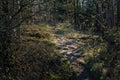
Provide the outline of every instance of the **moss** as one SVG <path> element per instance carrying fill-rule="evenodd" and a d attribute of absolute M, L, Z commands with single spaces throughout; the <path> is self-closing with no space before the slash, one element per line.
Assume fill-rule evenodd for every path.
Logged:
<path fill-rule="evenodd" d="M 58 74 L 50 73 L 50 75 L 49 79 L 52 80 L 57 80 L 61 78 Z"/>
<path fill-rule="evenodd" d="M 46 46 L 55 46 L 56 44 L 52 41 L 46 39 L 42 41 Z"/>
<path fill-rule="evenodd" d="M 54 37 L 51 32 L 51 28 L 49 26 L 43 25 L 26 25 L 22 27 L 21 32 L 22 30 L 21 35 L 23 36 L 30 37 L 34 37 L 35 40 L 35 38 L 38 39 L 52 39 L 50 38 Z"/>
<path fill-rule="evenodd" d="M 60 29 L 59 28 L 56 32 L 56 34 L 63 34 L 61 35 L 65 34 L 65 31 Z"/>

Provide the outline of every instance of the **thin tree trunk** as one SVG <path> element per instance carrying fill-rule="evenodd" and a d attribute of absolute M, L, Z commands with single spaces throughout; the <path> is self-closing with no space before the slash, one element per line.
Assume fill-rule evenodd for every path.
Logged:
<path fill-rule="evenodd" d="M 117 0 L 117 26 L 120 27 L 120 0 Z"/>
<path fill-rule="evenodd" d="M 0 40 L 2 48 L 0 53 L 1 53 L 2 58 L 3 62 L 3 66 L 2 69 L 3 67 L 3 72 L 7 79 L 9 72 L 10 68 L 9 59 L 9 55 L 11 55 L 10 50 L 10 37 L 11 39 L 10 34 L 11 36 L 10 26 L 9 19 L 10 21 L 9 11 L 9 7 L 8 3 L 9 5 L 9 0 L 2 0 L 2 10 L 4 14 L 3 16 L 3 20 L 2 20 L 5 24 L 2 25 L 3 28 L 0 32 L 1 32 L 0 37 L 1 37 Z"/>

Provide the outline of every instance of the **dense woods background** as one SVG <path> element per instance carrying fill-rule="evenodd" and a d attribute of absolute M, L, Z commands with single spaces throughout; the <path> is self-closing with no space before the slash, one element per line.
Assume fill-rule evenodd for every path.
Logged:
<path fill-rule="evenodd" d="M 99 40 L 96 40 L 97 44 L 103 42 L 104 46 L 104 48 L 100 53 L 94 52 L 95 53 L 99 54 L 99 55 L 92 58 L 91 57 L 87 58 L 86 62 L 90 68 L 92 73 L 93 73 L 94 78 L 90 80 L 120 80 L 120 25 L 120 0 L 0 0 L 0 80 L 77 80 L 76 76 L 74 72 L 69 66 L 71 64 L 66 64 L 65 62 L 61 60 L 61 57 L 56 53 L 60 53 L 55 50 L 55 46 L 50 44 L 49 45 L 44 41 L 40 41 L 44 38 L 49 40 L 52 35 L 47 27 L 47 26 L 51 26 L 56 28 L 59 23 L 64 23 L 68 24 L 69 23 L 71 28 L 72 27 L 75 31 L 75 32 L 87 34 L 88 33 L 92 35 L 96 35 L 99 36 Z M 102 67 L 98 68 L 94 68 L 94 64 L 96 64 L 97 63 L 102 63 Z M 38 37 L 36 38 L 32 38 L 27 36 Z M 33 34 L 32 32 L 37 32 Z M 31 29 L 33 30 L 29 30 L 29 28 Z M 104 71 L 106 71 L 105 73 L 104 75 Z M 67 25 L 64 26 L 67 27 Z M 33 26 L 35 27 L 30 27 Z"/>

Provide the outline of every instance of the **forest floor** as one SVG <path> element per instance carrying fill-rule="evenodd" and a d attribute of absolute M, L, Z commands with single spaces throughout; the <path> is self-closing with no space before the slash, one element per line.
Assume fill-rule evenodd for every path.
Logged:
<path fill-rule="evenodd" d="M 56 26 L 43 25 L 35 26 L 34 24 L 34 27 L 30 25 L 31 26 L 26 26 L 25 29 L 23 27 L 23 35 L 21 37 L 22 41 L 25 42 L 32 42 L 32 44 L 30 43 L 34 48 L 33 43 L 35 43 L 35 47 L 38 44 L 43 43 L 45 46 L 46 47 L 54 49 L 56 51 L 58 58 L 60 55 L 60 59 L 63 61 L 67 61 L 67 62 L 76 74 L 77 74 L 78 78 L 77 80 L 95 80 L 94 77 L 94 71 L 97 69 L 102 67 L 102 63 L 100 61 L 100 65 L 98 61 L 95 61 L 100 52 L 104 49 L 105 46 L 101 41 L 99 36 L 86 33 L 81 33 L 76 31 L 69 25 L 65 23 L 63 24 L 64 23 L 60 24 L 59 24 L 55 27 Z M 51 53 L 53 53 L 52 51 Z M 75 78 L 74 80 L 76 80 Z M 46 59 L 45 60 L 46 62 Z"/>
<path fill-rule="evenodd" d="M 91 39 L 91 35 L 76 33 L 76 34 L 80 36 L 72 37 L 73 36 L 69 37 L 65 37 L 67 36 L 61 34 L 57 34 L 54 28 L 52 28 L 52 30 L 53 34 L 57 37 L 54 39 L 54 41 L 57 45 L 57 49 L 59 49 L 61 55 L 62 54 L 69 62 L 70 60 L 71 66 L 76 74 L 77 74 L 79 80 L 93 80 L 93 76 L 89 68 L 86 63 L 85 58 L 85 56 L 83 54 L 83 49 L 88 43 L 89 45 L 89 40 Z"/>

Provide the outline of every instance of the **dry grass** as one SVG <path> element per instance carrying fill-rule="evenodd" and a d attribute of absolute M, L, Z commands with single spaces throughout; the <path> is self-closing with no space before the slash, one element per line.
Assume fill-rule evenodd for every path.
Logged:
<path fill-rule="evenodd" d="M 11 77 L 12 80 L 14 79 L 15 80 L 64 80 L 62 79 L 69 80 L 76 76 L 72 74 L 74 74 L 72 70 L 69 65 L 62 61 L 61 58 L 61 57 L 56 56 L 57 52 L 54 46 L 55 46 L 55 43 L 50 40 L 52 40 L 54 36 L 51 34 L 51 30 L 48 26 L 42 25 L 36 26 L 35 24 L 34 26 L 28 25 L 30 26 L 26 26 L 22 27 L 21 44 L 20 42 L 19 47 L 18 49 L 18 45 L 14 44 L 12 49 L 14 49 L 13 51 L 14 55 L 12 56 L 14 57 L 13 64 L 14 62 L 13 71 L 10 73 L 12 74 Z M 43 36 L 41 37 L 37 37 L 39 36 L 33 35 L 36 33 Z M 46 34 L 49 33 L 49 34 L 47 37 Z"/>

